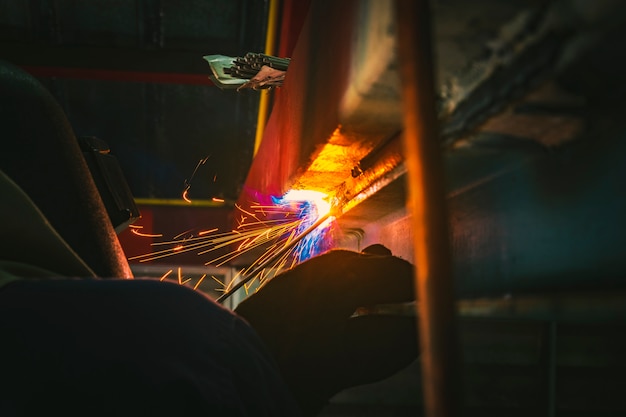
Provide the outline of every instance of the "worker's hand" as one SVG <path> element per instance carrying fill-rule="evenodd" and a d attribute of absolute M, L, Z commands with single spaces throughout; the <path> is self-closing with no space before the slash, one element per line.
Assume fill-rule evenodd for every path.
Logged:
<path fill-rule="evenodd" d="M 306 261 L 292 269 L 276 276 L 258 291 L 239 304 L 235 311 L 251 324 L 275 356 L 284 378 L 307 415 L 314 415 L 322 409 L 333 395 L 346 388 L 376 381 L 386 378 L 408 365 L 417 357 L 418 347 L 415 317 L 374 315 L 352 316 L 358 308 L 384 304 L 414 301 L 413 266 L 402 259 L 374 250 L 364 253 L 341 250 L 334 250 Z"/>

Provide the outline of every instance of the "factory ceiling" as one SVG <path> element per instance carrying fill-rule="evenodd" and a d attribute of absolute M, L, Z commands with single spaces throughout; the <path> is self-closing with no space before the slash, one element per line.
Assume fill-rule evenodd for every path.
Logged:
<path fill-rule="evenodd" d="M 263 51 L 267 18 L 267 0 L 190 0 L 182 2 L 162 0 L 97 0 L 83 1 L 61 0 L 7 0 L 0 2 L 0 58 L 22 67 L 39 78 L 57 99 L 65 111 L 77 137 L 94 136 L 107 142 L 120 164 L 135 197 L 157 202 L 180 198 L 187 181 L 193 180 L 188 196 L 197 200 L 209 200 L 213 197 L 235 200 L 245 178 L 253 154 L 259 97 L 256 91 L 223 91 L 212 84 L 207 76 L 211 70 L 202 56 L 212 54 L 240 56 L 249 51 Z"/>
<path fill-rule="evenodd" d="M 190 0 L 183 2 L 168 0 L 30 0 L 6 0 L 0 3 L 0 57 L 20 66 L 37 76 L 50 90 L 64 109 L 77 136 L 95 136 L 107 142 L 120 163 L 135 197 L 152 201 L 180 199 L 188 181 L 192 181 L 188 196 L 193 200 L 209 200 L 214 197 L 237 201 L 253 158 L 259 98 L 258 91 L 221 90 L 211 83 L 208 76 L 210 70 L 203 56 L 217 54 L 237 56 L 264 50 L 269 0 Z M 560 65 L 554 57 L 562 38 L 573 39 L 568 50 L 559 52 L 564 61 L 595 40 L 594 50 L 603 51 L 599 59 L 583 60 L 570 84 L 593 92 L 620 72 L 612 62 L 622 42 L 596 41 L 600 34 L 610 39 L 607 28 L 618 27 L 623 15 L 620 1 L 532 0 L 432 0 L 437 77 L 443 141 L 449 144 L 456 143 L 488 116 L 502 110 L 524 83 L 532 81 L 538 71 Z M 523 136 L 528 124 L 513 124 L 510 117 L 492 120 L 489 127 L 512 136 Z M 547 20 L 555 30 L 545 37 L 541 29 Z M 598 74 L 607 74 L 587 78 L 589 66 Z"/>

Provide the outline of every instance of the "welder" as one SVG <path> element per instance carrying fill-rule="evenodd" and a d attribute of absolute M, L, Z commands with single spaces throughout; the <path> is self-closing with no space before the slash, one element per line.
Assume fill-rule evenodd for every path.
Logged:
<path fill-rule="evenodd" d="M 2 135 L 0 158 L 0 212 L 3 226 L 0 230 L 0 416 L 81 415 L 148 416 L 313 416 L 320 412 L 332 397 L 345 388 L 384 379 L 411 363 L 417 357 L 417 339 L 414 318 L 394 316 L 352 315 L 361 306 L 414 301 L 413 265 L 387 252 L 334 250 L 307 261 L 279 275 L 230 311 L 201 293 L 181 285 L 133 276 L 66 116 L 51 94 L 34 78 L 8 63 L 0 61 L 0 112 Z"/>

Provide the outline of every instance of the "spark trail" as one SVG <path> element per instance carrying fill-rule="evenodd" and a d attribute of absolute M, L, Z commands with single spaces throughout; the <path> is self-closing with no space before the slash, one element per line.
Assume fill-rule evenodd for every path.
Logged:
<path fill-rule="evenodd" d="M 319 253 L 330 247 L 330 238 L 333 218 L 329 213 L 330 208 L 310 200 L 303 200 L 297 195 L 290 198 L 288 194 L 280 199 L 274 199 L 274 204 L 266 205 L 254 203 L 245 209 L 238 205 L 234 205 L 238 213 L 237 226 L 228 232 L 221 232 L 217 229 L 184 232 L 171 239 L 151 243 L 155 250 L 149 253 L 129 258 L 130 261 L 147 262 L 188 252 L 193 252 L 200 256 L 215 256 L 203 264 L 218 267 L 223 266 L 246 254 L 256 256 L 251 264 L 237 273 L 230 282 L 224 283 L 214 278 L 222 287 L 215 290 L 223 293 L 217 301 L 223 301 L 243 286 L 247 294 L 252 285 L 256 282 L 261 286 L 279 272 L 292 267 L 298 263 Z M 159 235 L 147 235 L 153 237 Z"/>

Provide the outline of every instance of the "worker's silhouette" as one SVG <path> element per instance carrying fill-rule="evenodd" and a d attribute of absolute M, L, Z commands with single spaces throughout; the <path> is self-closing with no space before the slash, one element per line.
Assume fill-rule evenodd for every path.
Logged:
<path fill-rule="evenodd" d="M 408 317 L 352 316 L 357 307 L 386 303 L 413 301 L 412 265 L 384 251 L 330 251 L 277 276 L 231 312 L 199 292 L 172 283 L 132 276 L 69 124 L 55 100 L 35 79 L 11 65 L 0 61 L 0 114 L 3 130 L 0 158 L 0 210 L 3 226 L 0 230 L 0 355 L 0 416 L 80 415 L 135 416 L 281 416 L 316 415 L 334 394 L 345 388 L 386 378 L 410 363 L 417 356 L 416 323 Z"/>

